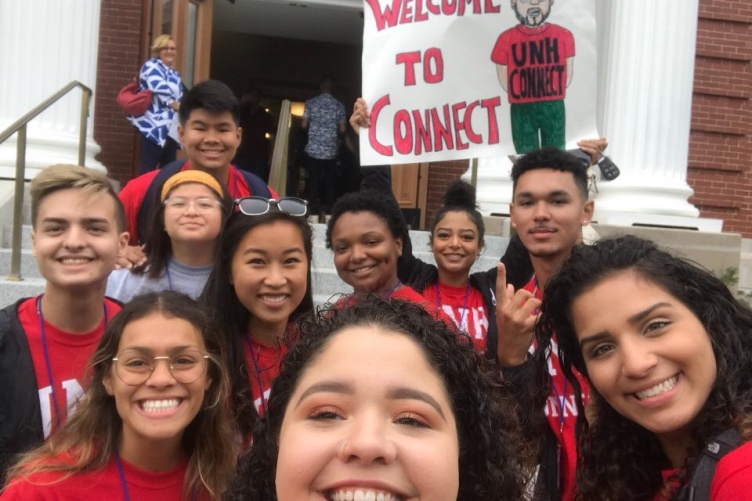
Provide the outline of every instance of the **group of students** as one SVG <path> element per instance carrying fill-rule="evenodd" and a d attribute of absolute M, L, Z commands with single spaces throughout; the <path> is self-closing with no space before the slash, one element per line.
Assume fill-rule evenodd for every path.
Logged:
<path fill-rule="evenodd" d="M 346 195 L 334 205 L 325 236 L 338 274 L 354 291 L 314 313 L 311 286 L 312 238 L 304 200 L 280 197 L 229 165 L 240 137 L 234 97 L 222 83 L 197 84 L 181 101 L 179 133 L 190 159 L 161 180 L 159 170 L 134 179 L 117 196 L 104 176 L 77 166 L 53 166 L 32 180 L 33 251 L 46 282 L 45 293 L 0 310 L 0 393 L 9 404 L 0 409 L 0 459 L 6 482 L 2 499 L 135 499 L 326 500 L 631 499 L 744 499 L 752 484 L 752 364 L 752 316 L 713 275 L 633 236 L 579 246 L 595 207 L 588 198 L 586 173 L 578 159 L 549 148 L 523 155 L 513 166 L 512 225 L 518 234 L 498 266 L 484 272 L 469 273 L 483 246 L 484 227 L 470 187 L 454 183 L 429 228 L 435 266 L 413 257 L 407 226 L 394 199 L 368 191 Z M 367 126 L 367 110 L 361 103 L 351 120 Z M 581 145 L 595 157 L 606 144 L 596 140 Z"/>

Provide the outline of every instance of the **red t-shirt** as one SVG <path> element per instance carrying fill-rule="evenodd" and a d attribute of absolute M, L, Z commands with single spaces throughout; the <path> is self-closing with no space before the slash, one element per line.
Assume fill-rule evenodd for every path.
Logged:
<path fill-rule="evenodd" d="M 562 100 L 566 97 L 567 69 L 566 60 L 575 55 L 574 37 L 570 31 L 558 25 L 548 23 L 540 27 L 534 28 L 518 25 L 502 33 L 498 38 L 492 51 L 491 59 L 494 63 L 507 67 L 507 91 L 509 102 L 513 104 Z"/>
<path fill-rule="evenodd" d="M 87 385 L 88 379 L 85 369 L 103 334 L 107 320 L 113 318 L 121 306 L 105 298 L 106 314 L 101 323 L 91 332 L 79 334 L 62 331 L 45 320 L 43 325 L 50 365 L 48 369 L 44 353 L 37 310 L 37 298 L 31 298 L 21 303 L 18 309 L 19 320 L 26 334 L 36 378 L 39 395 L 44 433 L 46 439 L 52 430 L 52 423 L 62 424 L 73 412 Z M 53 393 L 48 370 L 51 372 L 54 383 L 55 404 L 53 402 Z M 59 418 L 55 409 L 59 410 Z"/>
<path fill-rule="evenodd" d="M 710 501 L 744 501 L 749 499 L 752 494 L 752 442 L 747 442 L 725 456 L 718 462 L 711 486 Z"/>
<path fill-rule="evenodd" d="M 244 343 L 244 351 L 253 398 L 253 403 L 260 418 L 265 414 L 269 399 L 272 383 L 279 374 L 282 359 L 288 351 L 287 344 L 280 342 L 273 346 L 264 345 L 250 338 L 250 342 Z"/>
<path fill-rule="evenodd" d="M 405 285 L 404 284 L 387 297 L 413 302 L 421 306 L 435 318 L 443 321 L 452 328 L 455 328 L 455 324 L 449 316 L 443 311 L 437 308 L 435 303 L 430 303 L 420 294 L 410 287 Z"/>
<path fill-rule="evenodd" d="M 2 494 L 3 501 L 88 501 L 102 499 L 122 500 L 126 499 L 114 457 L 103 469 L 73 475 L 60 480 L 65 475 L 59 472 L 36 473 L 24 478 L 12 480 Z M 121 460 L 129 499 L 136 501 L 161 501 L 191 499 L 191 496 L 183 496 L 183 488 L 187 466 L 187 462 L 183 462 L 174 468 L 164 472 L 155 473 L 142 470 Z M 209 497 L 203 494 L 196 497 L 198 501 L 206 501 Z"/>
<path fill-rule="evenodd" d="M 434 305 L 452 320 L 458 329 L 468 334 L 473 340 L 476 351 L 485 352 L 486 348 L 486 337 L 489 323 L 488 316 L 482 294 L 479 290 L 469 285 L 460 287 L 446 285 L 438 282 L 424 288 L 422 295 L 429 303 Z"/>
<path fill-rule="evenodd" d="M 147 191 L 150 185 L 159 172 L 158 170 L 154 170 L 141 175 L 129 181 L 122 189 L 118 195 L 124 207 L 127 224 L 127 230 L 130 235 L 130 245 L 137 245 L 141 236 L 138 235 L 138 213 Z M 245 178 L 234 166 L 230 165 L 229 170 L 228 180 L 226 188 L 229 195 L 233 200 L 252 195 Z M 186 161 L 182 167 L 181 171 L 190 169 L 190 161 Z M 277 194 L 269 187 L 272 197 L 277 198 Z"/>
<path fill-rule="evenodd" d="M 546 402 L 545 413 L 550 426 L 559 443 L 561 450 L 559 458 L 560 494 L 562 501 L 571 501 L 574 495 L 575 473 L 577 458 L 577 452 L 575 432 L 578 412 L 573 388 L 562 371 L 558 355 L 558 347 L 555 334 L 551 340 L 552 350 L 550 354 L 548 370 L 551 377 L 551 392 Z M 533 294 L 538 300 L 543 300 L 542 291 L 537 285 L 537 279 L 534 277 L 524 288 Z M 589 392 L 589 387 L 585 379 L 572 367 L 582 389 L 584 402 L 586 405 Z"/>

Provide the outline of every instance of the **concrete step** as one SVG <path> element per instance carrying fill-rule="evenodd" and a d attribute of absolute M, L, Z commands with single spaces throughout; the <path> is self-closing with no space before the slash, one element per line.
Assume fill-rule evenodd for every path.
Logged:
<path fill-rule="evenodd" d="M 41 278 L 35 259 L 32 255 L 32 251 L 27 248 L 21 250 L 21 276 L 24 278 Z M 11 260 L 11 250 L 7 248 L 0 248 L 0 278 L 5 278 L 10 274 Z"/>
<path fill-rule="evenodd" d="M 43 293 L 46 281 L 40 278 L 31 278 L 16 282 L 8 281 L 4 276 L 0 280 L 0 308 L 13 303 L 19 299 L 25 297 L 31 297 Z"/>
<path fill-rule="evenodd" d="M 12 245 L 12 237 L 13 227 L 12 223 L 3 224 L 2 233 L 2 238 L 0 243 L 0 247 L 9 249 Z M 31 237 L 32 225 L 24 224 L 21 229 L 21 248 L 26 249 L 31 249 Z"/>

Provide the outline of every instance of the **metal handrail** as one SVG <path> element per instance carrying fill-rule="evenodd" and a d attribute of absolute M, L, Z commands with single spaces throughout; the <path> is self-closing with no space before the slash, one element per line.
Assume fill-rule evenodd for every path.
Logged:
<path fill-rule="evenodd" d="M 21 236 L 26 157 L 27 129 L 28 123 L 56 102 L 75 88 L 80 87 L 82 91 L 82 96 L 80 112 L 80 125 L 78 155 L 78 165 L 85 166 L 85 157 L 87 122 L 91 99 L 93 92 L 90 88 L 77 81 L 72 81 L 28 112 L 0 133 L 0 143 L 4 142 L 14 134 L 18 132 L 17 143 L 14 204 L 12 242 L 11 243 L 11 268 L 7 281 L 23 281 L 20 270 L 21 266 Z"/>

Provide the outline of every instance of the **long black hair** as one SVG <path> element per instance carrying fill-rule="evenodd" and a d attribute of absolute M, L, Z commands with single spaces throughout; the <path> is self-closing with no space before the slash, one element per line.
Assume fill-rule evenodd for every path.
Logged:
<path fill-rule="evenodd" d="M 594 416 L 592 422 L 587 421 L 577 380 L 573 376 L 573 368 L 587 377 L 587 367 L 578 343 L 572 316 L 572 304 L 581 295 L 608 277 L 627 270 L 644 280 L 660 287 L 685 305 L 699 320 L 709 335 L 717 365 L 717 377 L 707 401 L 691 427 L 694 442 L 685 465 L 678 474 L 679 483 L 683 483 L 699 451 L 708 439 L 729 427 L 736 426 L 745 439 L 752 435 L 752 311 L 735 299 L 725 284 L 709 272 L 686 260 L 672 256 L 650 241 L 631 236 L 598 241 L 592 246 L 578 245 L 559 271 L 546 285 L 540 317 L 536 325 L 536 336 L 539 347 L 549 347 L 553 335 L 557 337 L 559 357 L 563 371 L 577 388 L 575 392 L 579 409 L 577 428 L 580 463 L 577 469 L 577 484 L 580 500 L 599 500 L 651 499 L 664 483 L 660 471 L 670 466 L 654 434 L 616 412 L 594 388 L 590 389 L 589 413 Z M 545 368 L 545 350 L 539 349 L 536 355 L 540 367 Z M 545 391 L 547 378 L 541 369 L 539 376 L 540 387 Z M 537 396 L 542 405 L 546 395 L 542 393 Z"/>
<path fill-rule="evenodd" d="M 291 216 L 273 208 L 264 214 L 255 216 L 248 216 L 236 211 L 229 217 L 221 235 L 214 267 L 200 299 L 208 308 L 219 328 L 226 340 L 232 392 L 232 401 L 241 432 L 245 435 L 251 434 L 258 417 L 253 404 L 252 392 L 249 380 L 249 368 L 246 364 L 243 339 L 246 334 L 251 314 L 238 298 L 231 280 L 233 256 L 245 235 L 257 227 L 279 221 L 289 221 L 300 231 L 308 261 L 307 282 L 305 294 L 301 302 L 289 317 L 289 324 L 302 315 L 313 310 L 313 303 L 311 287 L 312 239 L 312 230 L 305 217 Z"/>

